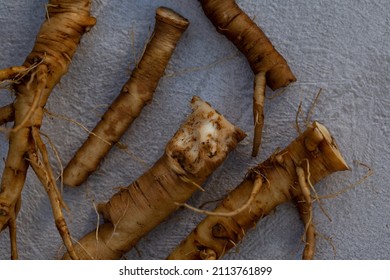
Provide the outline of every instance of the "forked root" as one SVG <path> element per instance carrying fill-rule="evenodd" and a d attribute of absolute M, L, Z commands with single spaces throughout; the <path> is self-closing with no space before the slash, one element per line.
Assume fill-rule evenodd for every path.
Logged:
<path fill-rule="evenodd" d="M 25 182 L 28 169 L 31 165 L 48 193 L 52 205 L 56 225 L 72 258 L 77 258 L 72 247 L 71 239 L 61 209 L 64 205 L 56 185 L 56 181 L 51 168 L 45 146 L 40 137 L 39 130 L 42 124 L 43 110 L 52 90 L 67 71 L 70 63 L 83 34 L 96 23 L 96 19 L 90 16 L 90 0 L 49 0 L 47 7 L 47 14 L 50 19 L 43 22 L 37 35 L 33 49 L 26 59 L 22 66 L 12 67 L 0 71 L 0 83 L 4 83 L 15 95 L 15 100 L 12 105 L 7 105 L 0 109 L 0 124 L 14 121 L 14 128 L 5 130 L 9 137 L 9 147 L 0 187 L 0 231 L 9 226 L 11 237 L 11 258 L 17 258 L 16 237 L 16 217 L 20 207 L 21 195 Z"/>
<path fill-rule="evenodd" d="M 30 152 L 28 156 L 29 156 L 29 161 L 35 173 L 47 192 L 50 202 L 56 226 L 72 259 L 78 259 L 73 247 L 73 243 L 61 208 L 67 208 L 60 194 L 56 184 L 56 180 L 53 173 L 49 160 L 47 150 L 45 145 L 40 137 L 38 129 L 33 129 L 32 133 L 40 155 L 35 152 Z M 40 156 L 43 158 L 41 160 Z"/>
<path fill-rule="evenodd" d="M 255 123 L 252 156 L 257 156 L 261 142 L 263 122 L 263 111 L 265 86 L 266 84 L 273 90 L 285 87 L 296 80 L 286 61 L 281 54 L 279 54 L 265 34 L 248 15 L 243 12 L 234 0 L 199 0 L 206 15 L 214 25 L 218 32 L 226 36 L 246 57 L 255 75 L 254 105 L 254 121 Z"/>

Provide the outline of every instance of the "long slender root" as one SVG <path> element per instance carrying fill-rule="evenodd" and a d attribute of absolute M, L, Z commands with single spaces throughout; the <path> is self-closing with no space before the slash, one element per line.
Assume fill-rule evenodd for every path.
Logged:
<path fill-rule="evenodd" d="M 18 258 L 17 242 L 16 240 L 17 230 L 16 219 L 11 218 L 9 224 L 10 237 L 11 245 L 11 259 L 13 260 L 17 260 Z"/>
<path fill-rule="evenodd" d="M 64 193 L 63 192 L 63 167 L 62 163 L 58 150 L 53 142 L 50 138 L 49 135 L 46 134 L 41 131 L 39 131 L 40 135 L 44 136 L 47 140 L 49 144 L 49 145 L 54 153 L 58 163 L 60 169 L 60 173 L 59 178 L 61 182 L 60 183 L 60 190 L 61 190 L 60 194 Z"/>
<path fill-rule="evenodd" d="M 34 171 L 44 187 L 49 197 L 52 208 L 54 219 L 59 232 L 70 255 L 72 259 L 78 259 L 78 258 L 73 248 L 73 244 L 71 240 L 70 234 L 68 229 L 62 212 L 62 208 L 67 208 L 58 190 L 56 185 L 56 181 L 52 170 L 50 165 L 46 147 L 40 137 L 38 129 L 34 129 L 33 136 L 37 146 L 37 149 L 42 157 L 41 161 L 38 154 L 33 153 L 29 153 L 29 157 L 30 163 Z"/>
<path fill-rule="evenodd" d="M 252 156 L 255 157 L 257 156 L 261 144 L 263 127 L 264 123 L 264 104 L 265 98 L 266 78 L 265 73 L 260 73 L 255 75 L 255 77 L 253 103 L 254 125 L 254 135 L 252 152 Z"/>
<path fill-rule="evenodd" d="M 305 246 L 302 258 L 306 260 L 313 259 L 315 252 L 315 234 L 316 236 L 315 228 L 313 222 L 313 211 L 311 193 L 311 189 L 307 180 L 304 169 L 300 166 L 296 166 L 296 171 L 300 188 L 301 194 L 297 195 L 296 199 L 297 207 L 299 211 L 300 216 L 305 226 Z"/>
<path fill-rule="evenodd" d="M 312 183 L 311 182 L 310 163 L 308 159 L 303 159 L 302 161 L 306 162 L 306 172 L 307 176 L 306 177 L 306 181 L 310 188 L 310 190 L 314 195 L 314 201 L 318 202 L 318 204 L 320 208 L 323 213 L 328 219 L 329 221 L 333 221 L 332 220 L 330 216 L 325 209 L 319 196 Z"/>
<path fill-rule="evenodd" d="M 149 42 L 146 46 L 141 59 L 135 68 L 130 78 L 123 87 L 119 95 L 109 107 L 99 122 L 93 130 L 93 134 L 89 134 L 88 138 L 79 149 L 65 168 L 64 173 L 64 181 L 67 186 L 79 186 L 97 169 L 101 161 L 118 141 L 133 122 L 140 114 L 144 106 L 152 100 L 154 92 L 176 46 L 183 33 L 189 24 L 188 20 L 175 12 L 167 8 L 159 7 L 156 12 L 156 22 L 154 30 Z M 103 142 L 102 139 L 108 140 Z"/>
<path fill-rule="evenodd" d="M 57 196 L 56 200 L 57 199 L 61 207 L 59 208 L 64 208 L 68 210 L 66 205 L 64 201 L 63 201 L 56 184 L 56 180 L 52 169 L 50 164 L 47 150 L 45 145 L 40 136 L 40 132 L 37 128 L 33 128 L 32 131 L 32 135 L 34 140 L 37 147 L 36 151 L 38 151 L 37 156 L 37 163 L 43 162 L 38 166 L 42 166 L 42 171 L 46 174 L 45 178 L 47 183 L 44 184 L 45 189 L 50 192 L 55 192 L 55 196 Z M 39 154 L 41 155 L 42 159 L 43 160 L 39 160 Z"/>

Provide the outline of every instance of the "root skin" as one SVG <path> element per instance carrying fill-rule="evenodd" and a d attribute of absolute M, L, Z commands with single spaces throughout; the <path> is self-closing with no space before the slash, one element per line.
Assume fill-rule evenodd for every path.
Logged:
<path fill-rule="evenodd" d="M 14 121 L 14 117 L 15 117 L 14 113 L 14 109 L 13 104 L 9 104 L 9 105 L 4 106 L 0 108 L 0 125 L 2 125 L 12 121 Z"/>
<path fill-rule="evenodd" d="M 315 227 L 313 221 L 313 214 L 312 201 L 310 189 L 309 185 L 306 178 L 304 169 L 298 165 L 296 168 L 296 173 L 298 177 L 298 185 L 299 183 L 301 193 L 297 194 L 294 200 L 296 204 L 302 221 L 304 225 L 305 230 L 304 237 L 305 245 L 302 257 L 302 259 L 307 260 L 313 259 L 315 252 L 315 242 L 316 232 Z"/>
<path fill-rule="evenodd" d="M 261 176 L 263 180 L 263 186 L 248 209 L 232 217 L 208 216 L 173 250 L 167 259 L 202 259 L 205 252 L 215 252 L 216 259 L 220 259 L 227 251 L 239 243 L 249 229 L 253 228 L 260 219 L 268 214 L 277 206 L 285 202 L 291 201 L 303 195 L 299 184 L 295 166 L 306 158 L 310 163 L 311 182 L 314 184 L 334 172 L 349 169 L 328 130 L 317 122 L 315 122 L 287 147 L 273 155 L 269 159 L 250 170 L 243 182 L 226 197 L 223 201 L 214 211 L 219 212 L 231 212 L 243 205 L 252 191 L 255 179 Z M 305 139 L 312 137 L 319 132 L 323 135 L 323 140 L 318 143 L 316 151 L 311 153 L 305 146 Z M 307 231 L 307 236 L 312 235 Z M 308 231 L 312 229 L 309 226 Z"/>
<path fill-rule="evenodd" d="M 39 130 L 42 123 L 43 109 L 52 90 L 66 72 L 82 36 L 85 32 L 95 24 L 95 18 L 90 16 L 90 0 L 51 0 L 47 6 L 49 20 L 44 21 L 37 36 L 32 52 L 28 56 L 20 70 L 31 69 L 28 73 L 11 86 L 15 96 L 15 100 L 13 104 L 14 114 L 14 126 L 9 135 L 9 149 L 1 182 L 0 201 L 0 228 L 4 230 L 16 217 L 17 213 L 13 210 L 20 201 L 22 189 L 25 182 L 27 170 L 30 164 L 27 154 L 38 153 L 37 144 L 32 134 L 32 130 Z M 72 251 L 71 244 L 67 244 L 68 249 Z"/>
<path fill-rule="evenodd" d="M 264 73 L 260 73 L 255 76 L 253 102 L 254 128 L 254 136 L 253 140 L 252 157 L 256 157 L 259 151 L 262 139 L 262 135 L 264 120 L 264 107 L 265 95 L 266 79 Z"/>
<path fill-rule="evenodd" d="M 167 8 L 161 7 L 156 10 L 156 22 L 154 31 L 151 39 L 146 48 L 142 58 L 133 72 L 130 78 L 123 87 L 120 93 L 116 99 L 110 106 L 88 138 L 76 153 L 64 170 L 64 183 L 69 186 L 79 186 L 97 169 L 101 161 L 111 149 L 119 140 L 132 123 L 140 114 L 144 106 L 152 100 L 154 92 L 160 79 L 163 75 L 166 67 L 178 41 L 189 24 L 187 20 L 178 14 Z"/>
<path fill-rule="evenodd" d="M 0 82 L 6 80 L 11 80 L 15 79 L 18 75 L 20 75 L 27 70 L 27 67 L 23 66 L 13 66 L 8 68 L 0 70 Z"/>
<path fill-rule="evenodd" d="M 265 76 L 265 82 L 273 90 L 275 90 L 288 85 L 296 80 L 286 61 L 273 46 L 270 41 L 264 33 L 252 20 L 252 19 L 241 10 L 234 0 L 199 0 L 206 15 L 216 27 L 218 32 L 226 36 L 246 57 L 256 77 L 260 74 Z M 260 144 L 262 124 L 263 120 L 260 116 L 262 107 L 257 102 L 257 107 L 254 111 L 255 127 L 255 133 L 253 147 L 252 156 L 257 156 Z M 260 95 L 258 95 L 257 86 L 255 85 L 254 99 L 258 99 Z M 264 89 L 263 96 L 265 91 L 265 83 L 264 84 Z"/>
<path fill-rule="evenodd" d="M 137 241 L 165 219 L 178 208 L 177 203 L 184 203 L 226 158 L 229 153 L 246 136 L 241 130 L 231 124 L 208 104 L 195 96 L 192 101 L 192 113 L 169 142 L 166 147 L 164 155 L 156 162 L 154 166 L 126 188 L 123 188 L 106 203 L 99 205 L 98 210 L 103 215 L 105 223 L 96 230 L 88 234 L 79 241 L 75 248 L 79 257 L 87 259 L 118 259 L 135 245 Z M 69 258 L 67 253 L 63 258 Z"/>

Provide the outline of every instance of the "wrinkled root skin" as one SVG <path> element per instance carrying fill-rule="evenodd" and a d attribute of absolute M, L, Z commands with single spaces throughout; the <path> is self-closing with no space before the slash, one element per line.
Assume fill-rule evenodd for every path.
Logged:
<path fill-rule="evenodd" d="M 274 154 L 262 163 L 250 170 L 242 183 L 230 193 L 214 211 L 219 212 L 231 212 L 238 208 L 246 202 L 253 188 L 254 180 L 260 177 L 263 181 L 263 186 L 248 209 L 232 217 L 208 216 L 173 250 L 167 259 L 208 259 L 211 255 L 215 259 L 220 259 L 230 249 L 240 242 L 249 229 L 253 228 L 260 219 L 269 214 L 272 209 L 281 204 L 301 197 L 302 193 L 296 171 L 297 166 L 307 166 L 303 162 L 309 162 L 311 176 L 310 177 L 311 183 L 315 184 L 325 177 L 335 172 L 349 169 L 338 149 L 332 137 L 326 128 L 317 122 L 315 122 L 286 148 Z M 303 219 L 306 227 L 307 219 Z"/>
<path fill-rule="evenodd" d="M 199 0 L 205 14 L 215 26 L 218 32 L 227 37 L 246 57 L 255 75 L 254 90 L 254 125 L 255 125 L 252 155 L 255 158 L 258 154 L 261 140 L 263 125 L 263 110 L 266 84 L 273 90 L 288 86 L 291 83 L 297 80 L 286 61 L 283 57 L 274 47 L 263 31 L 256 25 L 250 17 L 241 10 L 234 0 Z"/>
<path fill-rule="evenodd" d="M 195 192 L 200 186 L 225 159 L 228 155 L 245 136 L 242 131 L 230 123 L 207 103 L 195 96 L 192 101 L 192 113 L 166 146 L 165 152 L 155 165 L 134 182 L 127 187 L 123 188 L 106 203 L 99 206 L 98 211 L 103 215 L 105 223 L 96 230 L 88 234 L 80 240 L 75 247 L 78 255 L 84 259 L 118 259 L 135 245 L 138 240 L 163 221 Z M 62 258 L 69 259 L 68 253 Z"/>
<path fill-rule="evenodd" d="M 118 96 L 110 106 L 87 139 L 79 149 L 64 170 L 64 183 L 68 186 L 73 187 L 81 185 L 98 167 L 101 161 L 119 140 L 133 122 L 140 114 L 145 105 L 151 102 L 156 88 L 174 51 L 179 40 L 189 24 L 188 20 L 183 17 L 172 10 L 164 7 L 159 7 L 156 12 L 156 23 L 151 38 L 146 47 L 142 57 L 138 63 L 129 80 L 126 82 Z"/>
<path fill-rule="evenodd" d="M 90 16 L 90 0 L 50 0 L 47 6 L 48 19 L 44 21 L 37 36 L 33 49 L 21 67 L 10 67 L 8 72 L 13 74 L 6 77 L 7 72 L 3 72 L 3 79 L 16 78 L 15 74 L 23 73 L 15 84 L 11 82 L 12 90 L 15 94 L 15 100 L 12 105 L 4 107 L 14 111 L 8 111 L 8 116 L 3 122 L 14 120 L 14 126 L 9 135 L 9 149 L 1 181 L 0 202 L 0 228 L 5 229 L 15 220 L 18 210 L 23 186 L 25 182 L 27 170 L 30 165 L 29 155 L 35 155 L 37 170 L 44 170 L 44 180 L 52 204 L 61 204 L 61 200 L 51 179 L 49 179 L 51 172 L 51 167 L 45 163 L 45 151 L 40 144 L 39 130 L 42 123 L 43 109 L 52 90 L 66 72 L 83 34 L 95 24 L 95 18 Z M 53 209 L 54 216 L 61 212 L 57 209 Z M 71 243 L 65 242 L 68 248 Z M 11 246 L 14 247 L 13 243 L 11 239 Z M 63 234 L 68 235 L 65 231 Z"/>

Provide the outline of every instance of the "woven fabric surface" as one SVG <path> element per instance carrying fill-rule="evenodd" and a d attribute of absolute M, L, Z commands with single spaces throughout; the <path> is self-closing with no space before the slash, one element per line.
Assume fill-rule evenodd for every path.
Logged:
<path fill-rule="evenodd" d="M 190 21 L 190 25 L 180 41 L 156 90 L 153 101 L 144 108 L 140 116 L 121 139 L 122 148 L 114 147 L 95 173 L 79 188 L 71 189 L 64 187 L 63 196 L 70 210 L 65 216 L 75 241 L 94 228 L 99 220 L 93 204 L 106 201 L 121 186 L 126 186 L 148 169 L 162 154 L 165 146 L 190 111 L 189 102 L 195 94 L 208 102 L 228 119 L 247 133 L 247 137 L 209 179 L 204 186 L 206 192 L 198 192 L 188 201 L 192 205 L 198 206 L 205 202 L 221 198 L 241 181 L 249 168 L 269 157 L 278 147 L 285 148 L 297 135 L 294 121 L 301 101 L 303 113 L 299 117 L 301 128 L 304 128 L 306 116 L 318 91 L 322 91 L 311 117 L 328 127 L 352 170 L 334 174 L 316 185 L 319 196 L 335 193 L 364 177 L 367 169 L 355 161 L 367 164 L 373 171 L 373 175 L 362 184 L 336 197 L 322 201 L 331 222 L 316 204 L 314 212 L 314 221 L 318 231 L 315 259 L 390 259 L 390 190 L 389 186 L 390 140 L 390 36 L 390 1 L 348 0 L 342 1 L 320 0 L 273 1 L 237 0 L 241 8 L 263 29 L 279 52 L 285 57 L 298 80 L 283 91 L 273 92 L 267 87 L 265 110 L 265 122 L 261 152 L 257 158 L 251 158 L 251 143 L 253 135 L 252 98 L 254 76 L 245 58 L 225 37 L 219 34 L 207 18 L 196 0 L 111 1 L 107 0 L 94 0 L 91 14 L 97 18 L 97 24 L 84 36 L 68 71 L 51 95 L 46 107 L 51 112 L 74 120 L 91 130 L 120 90 L 140 56 L 154 26 L 155 9 L 160 6 L 172 8 Z M 224 259 L 299 259 L 304 245 L 302 241 L 304 229 L 294 205 L 286 204 L 280 206 L 270 215 L 260 221 L 235 248 L 226 255 Z M 59 259 L 65 250 L 54 223 L 47 194 L 30 168 L 22 195 L 22 208 L 18 217 L 18 246 L 21 259 Z M 40 26 L 44 19 L 46 0 L 28 0 L 10 1 L 0 0 L 0 68 L 21 65 L 31 49 Z M 181 208 L 141 240 L 125 257 L 129 259 L 163 259 L 190 232 L 204 216 Z M 45 116 L 41 130 L 49 135 L 57 150 L 64 167 L 88 135 L 79 125 L 60 118 Z M 10 255 L 9 235 L 6 230 L 0 233 L 0 259 L 8 259 Z M 1 89 L 0 104 L 4 106 L 13 100 L 12 94 Z M 0 153 L 3 158 L 7 156 L 8 138 L 1 134 Z M 49 152 L 55 172 L 60 175 L 61 167 L 53 152 Z M 0 170 L 4 169 L 4 162 L 0 160 Z"/>

